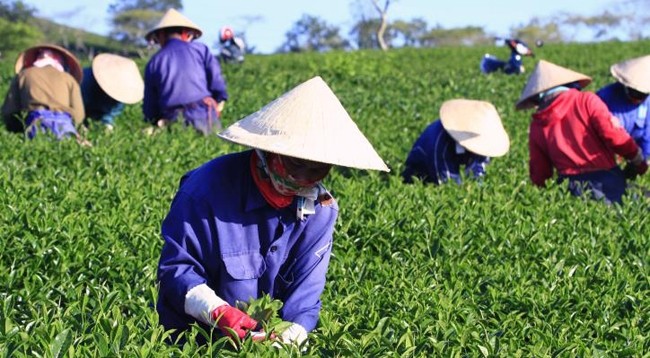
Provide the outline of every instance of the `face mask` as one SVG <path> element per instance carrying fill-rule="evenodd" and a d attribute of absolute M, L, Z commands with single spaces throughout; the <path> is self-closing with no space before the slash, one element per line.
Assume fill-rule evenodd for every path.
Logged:
<path fill-rule="evenodd" d="M 288 196 L 294 195 L 304 189 L 309 189 L 314 187 L 320 180 L 298 180 L 288 173 L 285 165 L 282 160 L 282 157 L 276 154 L 269 154 L 267 157 L 269 177 L 274 187 L 278 193 Z"/>

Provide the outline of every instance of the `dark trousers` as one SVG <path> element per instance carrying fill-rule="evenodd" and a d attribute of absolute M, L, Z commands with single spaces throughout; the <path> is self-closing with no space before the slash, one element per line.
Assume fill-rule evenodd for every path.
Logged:
<path fill-rule="evenodd" d="M 573 196 L 581 196 L 586 194 L 590 195 L 592 199 L 600 200 L 604 200 L 609 203 L 622 203 L 622 197 L 625 193 L 626 181 L 622 170 L 617 166 L 612 169 L 574 175 L 560 176 L 557 181 L 561 182 L 567 179 L 569 180 L 569 190 Z"/>

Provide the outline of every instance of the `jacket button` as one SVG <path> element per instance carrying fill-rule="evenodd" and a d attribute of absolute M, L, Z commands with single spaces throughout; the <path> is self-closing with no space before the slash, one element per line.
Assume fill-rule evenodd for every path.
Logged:
<path fill-rule="evenodd" d="M 277 246 L 271 246 L 270 248 L 270 252 L 272 253 L 276 251 L 277 251 Z"/>

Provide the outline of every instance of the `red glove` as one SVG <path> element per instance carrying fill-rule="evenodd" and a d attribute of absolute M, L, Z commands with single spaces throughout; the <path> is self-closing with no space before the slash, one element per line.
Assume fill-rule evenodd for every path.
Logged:
<path fill-rule="evenodd" d="M 245 313 L 238 309 L 229 305 L 225 304 L 218 307 L 212 312 L 212 317 L 223 334 L 232 337 L 231 332 L 227 329 L 232 329 L 242 340 L 245 336 L 247 331 L 253 329 L 257 326 L 258 322 L 253 319 Z"/>

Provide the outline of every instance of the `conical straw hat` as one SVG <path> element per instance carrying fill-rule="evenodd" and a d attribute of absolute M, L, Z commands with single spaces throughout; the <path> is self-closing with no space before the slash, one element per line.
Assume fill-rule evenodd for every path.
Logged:
<path fill-rule="evenodd" d="M 92 73 L 102 90 L 112 98 L 120 102 L 128 104 L 133 104 L 142 100 L 144 93 L 144 83 L 136 63 L 131 59 L 112 54 L 99 54 L 92 60 Z"/>
<path fill-rule="evenodd" d="M 650 93 L 650 55 L 646 55 L 638 58 L 631 59 L 612 65 L 610 69 L 611 73 L 617 80 L 619 82 L 626 86 L 643 93 Z"/>
<path fill-rule="evenodd" d="M 145 35 L 146 40 L 150 41 L 152 36 L 155 31 L 165 28 L 180 27 L 188 28 L 197 31 L 197 34 L 195 38 L 199 38 L 202 34 L 202 30 L 193 22 L 185 16 L 175 9 L 171 8 L 165 14 L 161 19 L 158 24 Z"/>
<path fill-rule="evenodd" d="M 520 98 L 516 104 L 516 108 L 520 110 L 530 108 L 534 106 L 531 100 L 533 96 L 552 88 L 574 82 L 578 82 L 582 89 L 591 83 L 591 78 L 585 75 L 554 64 L 540 59 L 533 72 L 530 76 L 522 93 Z"/>
<path fill-rule="evenodd" d="M 508 135 L 503 126 L 497 110 L 491 103 L 483 101 L 463 99 L 455 99 L 444 102 L 440 110 L 440 116 L 442 124 L 445 129 L 461 146 L 474 153 L 485 156 L 492 157 L 497 157 L 502 156 L 508 152 L 510 143 Z"/>
<path fill-rule="evenodd" d="M 389 169 L 351 118 L 327 84 L 318 76 L 299 85 L 268 104 L 258 111 L 236 122 L 218 135 L 225 140 L 266 151 L 297 158 L 353 168 L 389 171 Z"/>
<path fill-rule="evenodd" d="M 39 49 L 49 49 L 57 51 L 62 54 L 65 60 L 64 66 L 67 72 L 73 76 L 77 82 L 81 82 L 83 74 L 80 64 L 76 57 L 70 52 L 64 48 L 53 44 L 41 44 L 27 49 L 19 54 L 15 64 L 15 74 L 19 73 L 24 68 L 32 67 L 37 55 Z"/>

